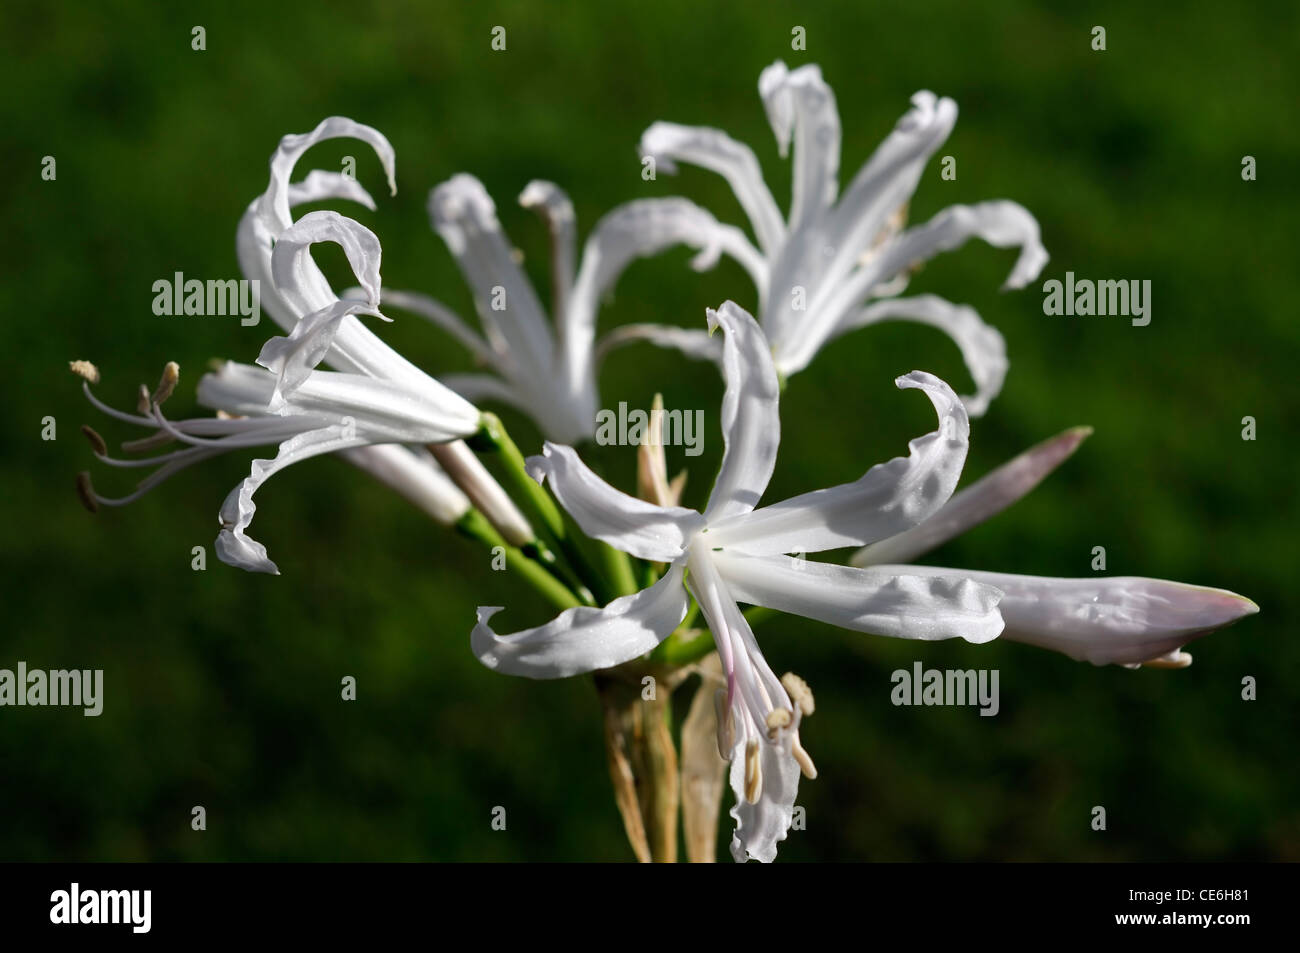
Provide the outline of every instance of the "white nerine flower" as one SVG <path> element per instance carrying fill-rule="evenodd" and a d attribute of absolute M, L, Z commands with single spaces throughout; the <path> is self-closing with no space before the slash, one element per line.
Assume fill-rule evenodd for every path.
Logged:
<path fill-rule="evenodd" d="M 998 247 L 1018 246 L 1021 252 L 1004 288 L 1020 288 L 1037 277 L 1048 258 L 1032 215 L 1015 202 L 995 201 L 948 207 L 923 225 L 904 230 L 905 209 L 929 158 L 946 140 L 956 120 L 957 104 L 926 91 L 915 94 L 910 109 L 842 193 L 838 192 L 841 128 L 834 95 L 814 64 L 791 70 L 779 61 L 762 72 L 758 88 L 783 157 L 794 141 L 792 201 L 789 216 L 783 218 L 751 149 L 715 129 L 660 122 L 649 127 L 641 141 L 642 154 L 655 158 L 659 169 L 671 173 L 680 160 L 724 175 L 750 222 L 759 249 L 730 242 L 723 250 L 735 255 L 755 279 L 761 323 L 772 345 L 778 371 L 787 377 L 805 368 L 824 345 L 845 332 L 880 321 L 898 319 L 930 324 L 949 334 L 958 346 L 976 384 L 976 393 L 964 399 L 972 416 L 982 414 L 1001 387 L 1007 368 L 1004 339 L 970 308 L 929 295 L 896 299 L 914 266 L 975 236 Z M 700 357 L 716 357 L 717 351 L 703 332 L 638 324 L 620 329 L 613 344 L 641 338 Z"/>
<path fill-rule="evenodd" d="M 198 402 L 219 412 L 218 417 L 169 420 L 161 407 L 174 388 L 179 374 L 176 364 L 167 364 L 160 387 L 151 394 L 143 387 L 137 414 L 126 413 L 101 402 L 89 388 L 99 375 L 88 362 L 73 362 L 89 401 L 104 413 L 120 421 L 151 429 L 152 435 L 122 445 L 131 453 L 179 443 L 184 446 L 155 456 L 118 458 L 109 455 L 105 443 L 93 429 L 85 428 L 99 460 L 112 467 L 153 469 L 132 494 L 113 500 L 95 492 L 86 473 L 79 478 L 79 490 L 87 507 L 116 506 L 132 502 L 176 473 L 197 462 L 235 450 L 279 445 L 275 458 L 254 460 L 251 475 L 230 493 L 221 510 L 222 529 L 214 546 L 221 561 L 252 571 L 279 573 L 262 545 L 244 533 L 256 510 L 252 495 L 273 473 L 291 464 L 322 453 L 344 450 L 348 460 L 385 482 L 441 522 L 451 523 L 463 515 L 469 503 L 423 448 L 377 445 L 442 443 L 464 427 L 441 408 L 424 404 L 388 383 L 359 375 L 314 371 L 274 413 L 269 408 L 278 383 L 276 375 L 260 367 L 227 362 L 218 371 L 204 375 L 198 386 Z"/>
<path fill-rule="evenodd" d="M 1259 611 L 1256 603 L 1231 591 L 1143 577 L 1053 578 L 885 563 L 907 563 L 991 517 L 1028 493 L 1076 449 L 1092 429 L 1080 426 L 1033 447 L 956 494 L 932 516 L 907 531 L 859 550 L 850 561 L 857 566 L 873 566 L 890 571 L 947 576 L 958 573 L 1000 589 L 1004 594 L 999 607 L 1006 625 L 1002 638 L 1055 650 L 1097 665 L 1116 663 L 1128 666 L 1186 667 L 1192 656 L 1180 649 L 1189 642 Z"/>
<path fill-rule="evenodd" d="M 392 147 L 376 130 L 336 116 L 322 122 L 311 134 L 286 136 L 272 157 L 269 189 L 249 207 L 238 228 L 237 245 L 244 276 L 262 283 L 262 304 L 287 334 L 267 341 L 257 359 L 261 367 L 231 363 L 200 381 L 199 402 L 239 418 L 169 422 L 160 407 L 175 385 L 175 364 L 156 393 L 143 397 L 138 415 L 123 414 L 100 403 L 86 385 L 87 396 L 101 409 L 122 420 L 153 428 L 190 447 L 150 459 L 115 461 L 100 453 L 101 459 L 113 465 L 159 467 L 131 496 L 114 501 L 96 495 L 83 477 L 82 494 L 89 504 L 127 503 L 188 464 L 231 449 L 279 443 L 275 458 L 254 460 L 250 476 L 231 492 L 221 509 L 216 552 L 224 562 L 253 571 L 278 573 L 263 546 L 245 534 L 255 512 L 252 495 L 272 474 L 297 461 L 321 454 L 386 444 L 441 444 L 471 435 L 480 428 L 480 413 L 473 405 L 401 357 L 359 321 L 357 314 L 387 319 L 379 312 L 381 246 L 376 236 L 358 222 L 331 211 L 312 212 L 295 223 L 290 210 L 299 203 L 346 197 L 373 208 L 369 194 L 350 177 L 315 171 L 298 185 L 289 181 L 298 158 L 315 143 L 332 137 L 357 137 L 374 146 L 394 191 Z M 407 459 L 389 454 L 384 466 L 372 455 L 361 455 L 373 471 L 397 480 L 417 499 L 447 513 L 461 507 L 459 495 L 451 497 L 421 455 L 413 468 Z M 337 297 L 311 256 L 312 245 L 324 242 L 340 244 L 362 289 L 363 299 Z M 323 360 L 340 370 L 317 370 Z"/>
<path fill-rule="evenodd" d="M 698 269 L 710 268 L 724 251 L 758 268 L 760 264 L 742 233 L 736 227 L 720 225 L 710 214 L 682 198 L 645 200 L 620 205 L 601 219 L 588 238 L 576 269 L 576 225 L 572 202 L 556 184 L 533 180 L 519 197 L 520 205 L 537 211 L 548 224 L 552 249 L 552 323 L 522 268 L 498 220 L 494 204 L 478 178 L 460 173 L 431 191 L 428 205 L 432 224 L 448 246 L 473 293 L 483 333 L 479 333 L 438 300 L 415 292 L 383 289 L 384 302 L 420 314 L 456 338 L 489 373 L 449 375 L 442 380 L 470 401 L 499 400 L 530 416 L 549 439 L 576 444 L 592 437 L 598 405 L 597 364 L 601 350 L 594 345 L 598 305 L 630 262 L 681 243 L 700 249 L 692 265 Z"/>
<path fill-rule="evenodd" d="M 926 519 L 949 499 L 967 452 L 968 424 L 965 409 L 945 383 L 919 371 L 898 379 L 899 387 L 924 390 L 939 414 L 939 429 L 911 442 L 909 455 L 872 468 L 856 482 L 809 493 L 756 509 L 772 473 L 779 443 L 778 382 L 768 343 L 753 317 L 729 302 L 709 315 L 709 327 L 724 329 L 722 362 L 726 388 L 721 414 L 726 451 L 705 512 L 644 502 L 609 486 L 585 466 L 571 448 L 550 443 L 530 464 L 585 533 L 632 555 L 670 565 L 658 584 L 600 608 L 569 609 L 545 626 L 499 636 L 487 624 L 498 608 L 480 608 L 472 640 L 475 653 L 490 669 L 537 678 L 555 678 L 615 666 L 645 654 L 670 635 L 685 616 L 688 586 L 714 635 L 728 684 L 720 706 L 719 747 L 732 764 L 731 781 L 737 797 L 732 856 L 770 861 L 791 824 L 800 767 L 811 777 L 816 772 L 799 742 L 798 727 L 805 708 L 770 669 L 737 602 L 769 607 L 855 630 L 925 640 L 959 637 L 982 643 L 1000 634 L 999 591 L 963 576 L 864 570 L 796 559 L 786 555 L 850 546 L 891 536 Z"/>

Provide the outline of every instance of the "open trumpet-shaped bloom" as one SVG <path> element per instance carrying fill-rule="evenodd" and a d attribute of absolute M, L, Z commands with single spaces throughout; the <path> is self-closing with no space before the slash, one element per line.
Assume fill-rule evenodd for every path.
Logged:
<path fill-rule="evenodd" d="M 1059 651 L 1075 659 L 1104 664 L 1177 668 L 1191 664 L 1191 655 L 1181 650 L 1187 643 L 1258 611 L 1254 601 L 1226 590 L 1142 577 L 1056 578 L 892 564 L 905 563 L 924 554 L 1005 509 L 1028 492 L 1075 451 L 1092 430 L 1079 426 L 1033 447 L 956 494 L 927 520 L 891 538 L 883 539 L 855 553 L 851 561 L 856 566 L 874 566 L 888 571 L 947 576 L 958 573 L 1000 589 L 1004 595 L 999 607 L 1006 625 L 1002 638 Z"/>
<path fill-rule="evenodd" d="M 872 468 L 860 480 L 756 508 L 771 476 L 779 444 L 778 383 L 767 340 L 752 317 L 729 302 L 709 315 L 709 325 L 724 330 L 722 360 L 726 385 L 721 417 L 726 451 L 705 511 L 652 504 L 621 493 L 591 472 L 571 448 L 548 443 L 529 463 L 585 533 L 639 558 L 669 564 L 664 576 L 647 590 L 612 601 L 605 609 L 571 608 L 545 626 L 501 636 L 488 627 L 495 608 L 482 608 L 473 635 L 473 649 L 483 663 L 502 672 L 538 678 L 561 677 L 622 664 L 651 650 L 673 632 L 686 614 L 688 586 L 714 635 L 726 678 L 719 709 L 719 749 L 732 762 L 731 779 L 737 798 L 732 856 L 770 861 L 790 826 L 800 769 L 813 777 L 813 764 L 799 743 L 802 689 L 797 682 L 775 677 L 737 603 L 764 606 L 859 631 L 916 639 L 962 638 L 979 643 L 996 637 L 1002 629 L 997 590 L 957 575 L 880 572 L 806 561 L 785 555 L 845 547 L 891 536 L 926 519 L 947 501 L 959 476 L 967 451 L 968 421 L 962 404 L 943 381 L 918 371 L 897 380 L 900 387 L 922 390 L 939 416 L 939 429 L 911 442 L 909 455 Z"/>
<path fill-rule="evenodd" d="M 572 201 L 555 183 L 533 180 L 519 196 L 520 204 L 541 214 L 551 235 L 552 322 L 519 263 L 498 219 L 494 203 L 478 178 L 461 173 L 432 190 L 428 204 L 431 223 L 447 244 L 472 291 L 482 334 L 437 300 L 421 293 L 384 289 L 384 301 L 424 316 L 459 341 L 488 372 L 445 376 L 444 382 L 471 401 L 498 400 L 530 416 L 549 439 L 576 444 L 592 437 L 598 405 L 596 323 L 599 304 L 631 261 L 679 244 L 689 244 L 699 251 L 692 264 L 698 269 L 710 268 L 724 251 L 746 261 L 748 242 L 736 227 L 721 225 L 706 211 L 681 198 L 634 201 L 618 207 L 598 221 L 576 266 L 576 221 Z"/>
<path fill-rule="evenodd" d="M 880 321 L 898 319 L 925 323 L 946 332 L 958 346 L 977 386 L 974 394 L 965 398 L 970 414 L 982 414 L 1001 387 L 1007 368 L 1004 339 L 972 309 L 929 295 L 897 299 L 913 267 L 976 236 L 997 247 L 1018 247 L 1021 252 L 1004 286 L 1018 289 L 1037 277 L 1048 258 L 1034 217 L 1017 203 L 1001 200 L 949 207 L 922 225 L 905 229 L 906 206 L 929 159 L 946 140 L 956 121 L 957 104 L 927 91 L 916 93 L 910 109 L 841 194 L 838 188 L 841 128 L 834 94 L 814 64 L 791 70 L 779 61 L 762 72 L 758 88 L 783 157 L 793 145 L 793 192 L 789 215 L 784 218 L 764 181 L 753 150 L 716 129 L 657 122 L 642 135 L 641 151 L 669 173 L 682 161 L 723 174 L 748 218 L 758 247 L 747 246 L 737 258 L 756 280 L 762 326 L 771 342 L 778 372 L 789 376 L 805 368 L 826 343 L 845 332 Z M 642 338 L 700 357 L 717 355 L 703 332 L 637 325 L 620 332 L 620 341 Z"/>

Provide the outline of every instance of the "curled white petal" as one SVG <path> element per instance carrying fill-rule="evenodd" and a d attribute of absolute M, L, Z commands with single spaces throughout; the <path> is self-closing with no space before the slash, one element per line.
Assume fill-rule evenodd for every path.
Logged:
<path fill-rule="evenodd" d="M 952 250 L 977 237 L 996 247 L 1019 247 L 1020 253 L 1003 287 L 1007 289 L 1021 288 L 1037 278 L 1050 257 L 1041 241 L 1039 224 L 1023 206 L 1011 201 L 999 200 L 969 205 L 952 206 L 940 212 L 923 225 L 910 229 L 897 238 L 886 254 L 891 264 L 883 269 L 882 277 L 888 277 L 898 270 L 928 259 L 941 252 Z"/>
<path fill-rule="evenodd" d="M 748 514 L 757 505 L 771 477 L 780 440 L 779 383 L 767 339 L 751 315 L 729 300 L 707 314 L 710 331 L 719 326 L 724 330 L 723 355 L 723 374 L 726 385 L 721 414 L 725 447 L 722 461 L 705 513 L 710 523 Z"/>
<path fill-rule="evenodd" d="M 953 495 L 941 509 L 923 522 L 901 533 L 872 544 L 855 553 L 851 560 L 854 566 L 863 566 L 885 563 L 907 563 L 990 518 L 1025 496 L 1072 454 L 1079 445 L 1092 432 L 1090 427 L 1075 427 L 1036 445 Z"/>
<path fill-rule="evenodd" d="M 377 130 L 344 117 L 326 118 L 310 133 L 284 136 L 271 160 L 271 176 L 267 191 L 258 201 L 258 213 L 274 238 L 292 223 L 290 211 L 292 185 L 290 180 L 296 163 L 308 149 L 322 141 L 334 138 L 354 138 L 365 142 L 373 148 L 381 161 L 391 193 L 396 194 L 395 171 L 395 153 L 388 139 Z"/>
<path fill-rule="evenodd" d="M 488 624 L 498 607 L 481 607 L 472 637 L 472 650 L 484 665 L 499 672 L 539 679 L 558 678 L 613 667 L 645 654 L 669 636 L 686 614 L 687 602 L 680 566 L 672 566 L 652 588 L 616 599 L 603 608 L 579 607 L 566 610 L 546 625 L 506 635 L 497 635 Z"/>
<path fill-rule="evenodd" d="M 968 445 L 969 423 L 965 409 L 947 384 L 932 375 L 917 371 L 896 379 L 897 387 L 921 389 L 930 399 L 939 417 L 939 429 L 909 442 L 909 455 L 873 467 L 855 482 L 800 495 L 729 520 L 710 523 L 710 545 L 736 549 L 754 555 L 812 552 L 852 545 L 859 546 L 897 534 L 929 517 L 950 498 L 964 464 Z"/>
<path fill-rule="evenodd" d="M 722 175 L 727 181 L 750 221 L 760 247 L 767 254 L 773 253 L 784 239 L 785 225 L 777 205 L 763 179 L 761 169 L 752 150 L 719 130 L 702 127 L 689 127 L 673 123 L 657 122 L 647 129 L 640 142 L 641 155 L 655 158 L 658 168 L 667 173 L 676 171 L 675 161 L 681 161 L 696 165 Z"/>
<path fill-rule="evenodd" d="M 629 554 L 653 561 L 670 562 L 681 555 L 686 545 L 704 525 L 704 518 L 695 511 L 679 507 L 661 507 L 625 494 L 611 486 L 587 468 L 572 448 L 547 442 L 541 456 L 530 457 L 527 462 L 530 470 L 540 480 L 547 479 L 554 495 L 587 535 L 604 541 Z"/>
<path fill-rule="evenodd" d="M 247 536 L 246 531 L 256 512 L 253 495 L 268 478 L 285 467 L 313 456 L 363 445 L 365 440 L 353 434 L 345 425 L 334 425 L 297 435 L 281 443 L 275 459 L 257 459 L 252 462 L 250 476 L 246 478 L 229 494 L 220 511 L 221 531 L 215 543 L 215 550 L 221 562 L 249 571 L 279 575 L 278 567 L 269 559 L 264 545 Z"/>
<path fill-rule="evenodd" d="M 596 351 L 596 363 L 601 364 L 611 351 L 631 343 L 642 341 L 661 347 L 675 349 L 690 359 L 711 361 L 720 365 L 722 357 L 722 341 L 704 331 L 682 328 L 671 325 L 649 324 L 628 324 L 617 327 L 599 341 Z"/>
<path fill-rule="evenodd" d="M 982 321 L 975 309 L 965 305 L 957 305 L 933 295 L 922 295 L 910 298 L 889 298 L 872 303 L 842 324 L 837 330 L 837 335 L 885 320 L 906 320 L 930 325 L 948 334 L 957 345 L 976 386 L 976 393 L 961 396 L 970 416 L 982 416 L 1001 389 L 1009 367 L 1004 338 L 998 330 Z"/>
<path fill-rule="evenodd" d="M 786 155 L 791 139 L 795 139 L 792 200 L 788 226 L 789 233 L 798 233 L 805 224 L 814 221 L 824 213 L 835 199 L 840 158 L 841 127 L 834 94 L 816 65 L 804 65 L 792 71 L 779 61 L 763 70 L 759 80 L 759 89 L 782 156 Z"/>
<path fill-rule="evenodd" d="M 568 313 L 563 317 L 561 325 L 565 342 L 565 371 L 573 388 L 581 385 L 580 374 L 590 374 L 596 317 L 600 302 L 632 260 L 658 253 L 669 247 L 683 243 L 700 251 L 692 264 L 698 269 L 711 267 L 723 252 L 733 257 L 748 270 L 759 288 L 766 284 L 766 265 L 741 232 L 734 227 L 720 224 L 711 214 L 683 198 L 638 200 L 620 206 L 601 218 L 586 242 Z"/>

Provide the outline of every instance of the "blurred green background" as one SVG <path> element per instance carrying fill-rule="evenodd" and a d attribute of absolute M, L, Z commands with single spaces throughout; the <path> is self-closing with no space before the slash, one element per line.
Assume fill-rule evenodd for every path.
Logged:
<path fill-rule="evenodd" d="M 1296 5 L 1192 3 L 1158 14 L 1113 1 L 1066 14 L 1051 3 L 698 4 L 379 3 L 5 4 L 0 23 L 9 75 L 0 117 L 4 215 L 4 620 L 0 666 L 104 668 L 106 705 L 99 719 L 68 709 L 0 708 L 0 860 L 629 860 L 606 774 L 596 698 L 588 679 L 539 684 L 491 674 L 468 652 L 475 605 L 507 604 L 506 630 L 542 623 L 551 612 L 472 547 L 336 459 L 292 467 L 262 490 L 254 532 L 282 568 L 279 579 L 242 574 L 212 557 L 216 510 L 253 455 L 235 455 L 187 471 L 132 507 L 88 516 L 74 498 L 73 474 L 91 468 L 101 493 L 127 493 L 135 474 L 97 467 L 76 428 L 92 421 L 112 443 L 138 435 L 88 409 L 65 362 L 90 358 L 105 375 L 99 394 L 121 407 L 172 358 L 183 368 L 172 417 L 193 406 L 193 385 L 209 357 L 253 359 L 273 324 L 153 315 L 151 283 L 166 276 L 237 277 L 233 233 L 280 137 L 339 113 L 379 127 L 397 148 L 398 197 L 384 195 L 377 161 L 355 142 L 319 146 L 298 173 L 355 155 L 378 212 L 342 205 L 382 238 L 385 284 L 426 291 L 472 315 L 470 296 L 424 213 L 427 190 L 460 170 L 480 176 L 545 296 L 548 260 L 543 227 L 513 201 L 530 178 L 551 178 L 572 193 L 583 237 L 602 213 L 628 198 L 683 193 L 738 224 L 744 219 L 724 182 L 697 169 L 643 183 L 634 146 L 657 119 L 718 126 L 753 146 L 782 205 L 790 183 L 755 91 L 759 70 L 774 60 L 821 64 L 843 115 L 845 183 L 923 87 L 956 98 L 962 115 L 942 154 L 957 157 L 956 182 L 929 165 L 911 208 L 915 222 L 952 203 L 1012 197 L 1037 214 L 1052 260 L 1043 275 L 1151 279 L 1154 319 L 1044 317 L 1040 289 L 998 293 L 1014 255 L 976 243 L 932 261 L 910 287 L 972 304 L 1006 335 L 1012 367 L 1004 392 L 973 430 L 968 480 L 1071 424 L 1097 427 L 1075 457 L 1022 504 L 931 556 L 935 564 L 1052 575 L 1088 575 L 1091 547 L 1106 546 L 1110 570 L 1230 588 L 1256 599 L 1262 614 L 1194 645 L 1188 671 L 1100 669 L 1017 644 L 904 644 L 783 617 L 758 631 L 773 669 L 804 675 L 819 702 L 802 735 L 822 774 L 800 788 L 809 821 L 782 848 L 783 860 L 1047 860 L 1300 859 L 1295 545 L 1296 313 Z M 784 394 L 782 454 L 768 500 L 852 479 L 934 425 L 927 402 L 893 389 L 892 377 L 918 367 L 970 388 L 955 346 L 935 331 L 896 323 L 856 333 L 827 350 Z M 753 308 L 754 291 L 734 264 L 695 276 L 682 249 L 630 268 L 600 321 L 702 324 L 704 307 L 731 297 Z M 718 461 L 716 373 L 642 345 L 616 353 L 602 376 L 604 404 L 646 407 L 657 389 L 670 407 L 707 409 L 706 455 L 692 459 L 688 503 L 700 504 Z M 999 669 L 1002 712 L 891 706 L 890 673 L 919 659 L 928 667 Z M 402 316 L 381 333 L 430 372 L 466 368 L 466 356 L 417 318 Z M 626 487 L 635 471 L 631 450 L 604 447 L 592 455 Z M 506 416 L 525 450 L 537 448 L 536 431 Z M 358 701 L 339 701 L 342 676 L 358 679 Z M 190 569 L 192 546 L 209 546 L 207 571 Z M 191 806 L 206 806 L 207 832 L 190 830 Z M 1092 806 L 1107 807 L 1108 831 L 1090 830 Z M 1258 181 L 1241 181 L 1242 156 L 1257 157 Z M 507 51 L 489 49 L 492 26 L 507 27 Z M 1239 699 L 1245 675 L 1259 679 L 1258 701 Z M 1106 26 L 1108 50 L 1090 50 L 1092 26 Z M 806 27 L 808 51 L 791 51 L 792 26 Z M 191 50 L 191 26 L 205 26 L 207 51 Z M 1258 419 L 1258 440 L 1240 439 L 1244 415 Z M 40 179 L 44 155 L 57 157 L 57 180 Z M 44 416 L 57 418 L 57 441 L 40 440 Z M 495 805 L 507 807 L 507 831 L 489 827 Z M 322 258 L 342 281 L 341 258 Z"/>

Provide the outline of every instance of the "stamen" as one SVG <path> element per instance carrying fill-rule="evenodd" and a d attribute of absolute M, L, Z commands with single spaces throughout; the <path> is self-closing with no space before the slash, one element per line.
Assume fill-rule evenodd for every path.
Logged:
<path fill-rule="evenodd" d="M 141 383 L 139 387 L 137 398 L 137 411 L 144 416 L 150 414 L 150 393 L 147 385 Z"/>
<path fill-rule="evenodd" d="M 107 453 L 107 445 L 103 439 L 93 428 L 88 425 L 82 425 L 81 430 L 92 446 L 94 453 L 98 456 L 105 456 Z"/>
<path fill-rule="evenodd" d="M 796 733 L 792 740 L 791 752 L 805 777 L 811 780 L 817 778 L 817 770 L 810 756 L 802 747 Z"/>
<path fill-rule="evenodd" d="M 76 482 L 77 494 L 84 507 L 91 513 L 96 513 L 98 509 L 97 501 L 89 473 L 85 471 L 80 471 L 77 476 Z"/>
<path fill-rule="evenodd" d="M 155 405 L 161 405 L 172 395 L 179 378 L 179 365 L 173 361 L 169 361 L 165 366 L 158 386 L 151 398 L 151 403 Z"/>
<path fill-rule="evenodd" d="M 106 415 L 125 422 L 146 427 L 155 427 L 154 422 L 146 417 L 140 417 L 120 411 L 99 400 L 90 389 L 89 382 L 83 382 L 83 392 L 89 402 L 97 409 Z"/>
<path fill-rule="evenodd" d="M 125 452 L 140 452 L 154 449 L 171 443 L 176 440 L 171 434 L 164 431 L 160 431 L 147 437 L 129 441 L 125 441 L 120 445 Z"/>
<path fill-rule="evenodd" d="M 97 368 L 93 363 L 83 360 L 74 360 L 69 363 L 70 370 L 75 374 L 81 377 L 90 384 L 98 384 L 100 381 L 100 374 Z"/>
<path fill-rule="evenodd" d="M 814 697 L 806 681 L 792 672 L 787 672 L 781 679 L 781 683 L 792 700 L 799 708 L 802 714 L 806 716 L 814 713 L 815 707 Z"/>
<path fill-rule="evenodd" d="M 792 713 L 784 708 L 774 708 L 768 715 L 766 719 L 766 726 L 769 739 L 775 741 L 780 730 L 789 726 L 793 718 Z"/>
<path fill-rule="evenodd" d="M 745 758 L 745 788 L 744 792 L 746 801 L 752 804 L 759 800 L 762 790 L 762 781 L 759 754 L 759 742 L 750 740 L 746 745 Z"/>
<path fill-rule="evenodd" d="M 735 732 L 734 719 L 731 707 L 726 703 L 726 692 L 719 688 L 714 695 L 717 745 L 720 757 L 724 760 L 729 760 L 735 745 Z"/>

